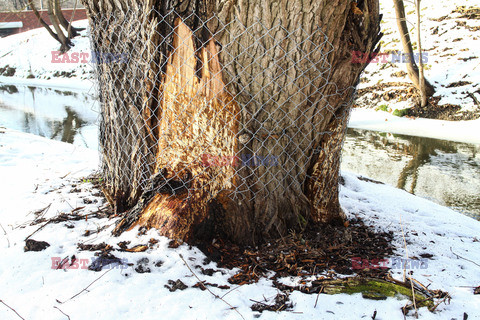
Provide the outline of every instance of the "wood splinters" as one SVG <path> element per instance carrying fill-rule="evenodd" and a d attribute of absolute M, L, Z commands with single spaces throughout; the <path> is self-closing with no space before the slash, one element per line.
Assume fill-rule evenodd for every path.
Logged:
<path fill-rule="evenodd" d="M 357 7 L 357 3 L 354 1 L 352 2 L 351 3 L 351 8 L 354 14 L 357 15 L 363 15 L 363 12 Z"/>

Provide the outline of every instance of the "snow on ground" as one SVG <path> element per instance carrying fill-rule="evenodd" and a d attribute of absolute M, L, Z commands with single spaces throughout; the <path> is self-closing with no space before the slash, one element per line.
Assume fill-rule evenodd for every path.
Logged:
<path fill-rule="evenodd" d="M 289 296 L 294 305 L 293 310 L 278 313 L 266 311 L 261 314 L 251 311 L 252 300 L 262 301 L 275 298 L 277 292 L 270 279 L 263 279 L 257 283 L 238 287 L 230 285 L 227 280 L 236 271 L 218 268 L 213 262 L 203 265 L 205 256 L 196 248 L 183 245 L 176 249 L 168 248 L 169 240 L 159 236 L 154 229 L 139 237 L 136 231 L 128 232 L 117 238 L 110 237 L 115 220 L 91 218 L 48 225 L 34 233 L 42 225 L 30 225 L 37 210 L 49 207 L 42 213 L 46 219 L 85 206 L 78 214 L 93 212 L 104 205 L 92 184 L 85 180 L 97 167 L 97 152 L 4 128 L 0 134 L 0 167 L 2 203 L 0 210 L 0 246 L 2 253 L 0 264 L 0 300 L 12 307 L 25 319 L 66 319 L 65 313 L 72 319 L 246 319 L 369 319 L 377 311 L 376 319 L 404 319 L 400 309 L 408 301 L 394 298 L 383 301 L 364 300 L 360 295 L 319 295 L 315 306 L 317 296 L 294 292 Z M 413 270 L 415 278 L 431 288 L 448 291 L 452 297 L 450 304 L 441 304 L 433 314 L 425 308 L 419 309 L 420 319 L 462 319 L 465 311 L 471 319 L 480 319 L 480 295 L 473 295 L 473 287 L 479 286 L 480 278 L 479 266 L 472 263 L 480 261 L 480 222 L 474 220 L 448 209 L 389 186 L 360 180 L 355 174 L 344 172 L 344 184 L 341 189 L 341 203 L 349 218 L 358 217 L 382 230 L 394 231 L 398 257 L 405 257 L 401 227 L 404 229 L 409 257 L 418 257 L 426 253 L 431 255 L 426 268 Z M 158 239 L 157 243 L 145 252 L 137 253 L 114 251 L 116 257 L 134 265 L 97 272 L 81 269 L 52 270 L 52 259 L 76 256 L 81 262 L 87 259 L 90 265 L 94 253 L 78 250 L 76 243 L 95 244 L 104 242 L 118 248 L 119 241 L 131 241 L 130 246 L 147 243 L 151 238 Z M 224 301 L 215 298 L 210 292 L 191 287 L 198 282 L 184 263 L 183 258 L 202 280 L 220 285 L 229 285 L 233 291 L 213 287 L 209 287 L 213 293 L 223 297 Z M 25 238 L 33 233 L 32 239 L 49 242 L 50 246 L 42 252 L 24 252 Z M 19 319 L 15 313 L 0 303 L 0 319 Z M 170 280 L 180 280 L 189 288 L 170 292 L 167 287 Z M 217 270 L 211 277 L 198 272 L 197 265 Z M 150 269 L 152 273 L 140 273 L 134 270 L 140 265 Z M 401 270 L 392 269 L 392 275 L 401 280 Z M 457 255 L 472 261 L 460 259 Z M 298 279 L 284 279 L 291 282 Z M 237 313 L 229 305 L 236 307 Z"/>
<path fill-rule="evenodd" d="M 480 19 L 467 19 L 459 12 L 453 12 L 461 6 L 479 8 L 479 1 L 423 0 L 421 4 L 422 29 L 422 48 L 426 55 L 425 76 L 436 88 L 436 96 L 441 97 L 440 105 L 447 104 L 460 105 L 463 110 L 479 111 L 480 108 L 468 94 L 473 94 L 480 101 L 480 57 L 475 48 L 480 47 L 480 38 L 478 32 L 480 28 Z M 405 63 L 395 62 L 392 52 L 402 53 L 403 49 L 398 34 L 394 8 L 391 1 L 380 0 L 382 19 L 381 27 L 384 35 L 381 41 L 381 53 L 388 53 L 387 62 L 371 63 L 366 69 L 361 80 L 360 89 L 370 87 L 387 82 L 410 83 L 408 76 L 398 74 L 407 71 Z M 396 88 L 390 86 L 386 88 L 374 91 L 380 94 L 380 98 L 372 99 L 372 92 L 358 101 L 362 107 L 373 108 L 385 104 L 394 109 L 401 109 L 412 105 L 403 99 L 401 95 L 385 100 L 384 93 Z M 417 42 L 415 5 L 409 1 L 405 1 L 405 7 L 412 44 L 416 46 Z M 461 81 L 465 83 L 455 86 L 451 85 Z"/>
<path fill-rule="evenodd" d="M 59 51 L 60 44 L 48 34 L 47 30 L 43 28 L 39 28 L 0 39 L 0 68 L 10 67 L 16 69 L 13 76 L 0 75 L 0 83 L 13 84 L 21 84 L 65 88 L 80 88 L 88 91 L 93 86 L 92 77 L 93 73 L 90 62 L 82 63 L 82 61 L 91 59 L 79 59 L 77 63 L 64 63 L 52 62 L 63 59 L 57 59 L 52 52 Z M 69 58 L 73 52 L 79 54 L 84 53 L 91 57 L 90 45 L 87 30 L 83 30 L 80 35 L 71 40 L 76 45 L 69 52 Z M 77 27 L 87 27 L 87 20 L 83 20 L 72 23 Z"/>
<path fill-rule="evenodd" d="M 176 249 L 168 248 L 168 239 L 158 236 L 154 230 L 140 237 L 134 230 L 115 239 L 110 236 L 115 220 L 93 218 L 47 225 L 33 235 L 31 239 L 47 241 L 51 246 L 40 252 L 23 252 L 25 238 L 37 230 L 40 225 L 30 225 L 39 209 L 47 208 L 41 213 L 46 219 L 83 207 L 78 213 L 94 212 L 104 204 L 96 189 L 85 179 L 98 167 L 98 153 L 94 151 L 7 129 L 0 129 L 0 168 L 2 204 L 0 208 L 0 245 L 2 256 L 0 263 L 0 300 L 17 310 L 24 319 L 67 319 L 63 312 L 72 318 L 113 319 L 254 319 L 370 319 L 376 309 L 378 319 L 403 319 L 400 309 L 407 301 L 390 298 L 385 301 L 364 300 L 360 295 L 319 295 L 316 308 L 316 296 L 294 292 L 289 296 L 295 306 L 292 311 L 279 313 L 267 312 L 261 314 L 251 311 L 252 300 L 274 299 L 277 292 L 268 278 L 255 284 L 233 287 L 231 292 L 210 286 L 212 291 L 238 310 L 234 311 L 223 301 L 193 286 L 197 281 L 179 255 L 195 270 L 197 265 L 218 270 L 211 276 L 199 275 L 202 280 L 220 285 L 229 285 L 227 280 L 236 271 L 217 268 L 213 262 L 203 266 L 204 256 L 197 248 L 184 245 Z M 420 310 L 420 319 L 463 319 L 464 312 L 472 319 L 480 319 L 480 295 L 473 295 L 473 287 L 480 286 L 480 222 L 392 187 L 360 180 L 355 174 L 343 172 L 345 183 L 341 190 L 341 203 L 349 218 L 358 217 L 382 230 L 394 231 L 397 257 L 405 257 L 401 228 L 403 224 L 409 257 L 432 254 L 426 269 L 414 270 L 414 277 L 431 288 L 447 291 L 453 296 L 450 304 L 441 304 L 434 315 L 424 308 Z M 472 99 L 466 95 L 479 89 L 479 58 L 474 51 L 479 43 L 477 34 L 466 29 L 478 27 L 479 20 L 461 19 L 450 13 L 459 5 L 474 5 L 472 1 L 423 0 L 423 48 L 429 53 L 426 75 L 436 86 L 442 103 L 460 104 L 466 110 L 476 109 Z M 86 63 L 52 63 L 52 52 L 60 46 L 42 28 L 0 39 L 0 68 L 16 68 L 13 77 L 0 76 L 0 83 L 86 89 L 92 88 L 90 66 Z M 425 136 L 479 144 L 479 121 L 451 123 L 437 121 L 401 119 L 380 111 L 354 110 L 350 123 L 351 127 Z M 147 243 L 152 237 L 160 241 L 143 253 L 115 252 L 116 256 L 132 264 L 124 269 L 118 268 L 95 272 L 84 269 L 52 270 L 52 259 L 75 256 L 92 262 L 93 252 L 78 250 L 76 243 L 95 244 L 105 242 L 117 249 L 120 241 L 131 241 L 131 245 Z M 361 89 L 379 82 L 408 82 L 407 77 L 396 77 L 391 75 L 406 68 L 403 64 L 372 64 L 367 68 Z M 384 50 L 401 50 L 391 4 L 381 0 L 383 9 Z M 85 31 L 82 36 L 75 39 L 72 52 L 91 52 Z M 164 286 L 178 278 L 190 288 L 171 292 Z M 10 309 L 0 303 L 0 319 L 20 319 Z M 405 101 L 374 101 L 370 104 L 371 108 L 387 103 L 399 109 L 407 105 Z M 139 263 L 150 269 L 152 273 L 137 273 Z M 470 82 L 459 87 L 446 87 L 457 81 Z M 400 280 L 401 271 L 393 269 L 392 274 Z M 76 26 L 87 26 L 84 21 L 75 23 Z M 50 116 L 60 115 L 64 110 L 58 110 Z M 70 299 L 91 284 L 88 290 Z M 439 21 L 432 21 L 446 15 L 450 17 Z"/>
<path fill-rule="evenodd" d="M 480 44 L 480 38 L 475 30 L 480 29 L 480 20 L 463 18 L 461 13 L 455 12 L 461 6 L 471 7 L 479 4 L 472 1 L 424 0 L 422 4 L 422 33 L 423 49 L 427 53 L 426 76 L 436 87 L 439 104 L 452 104 L 461 106 L 465 110 L 480 112 L 480 106 L 477 106 L 471 96 L 480 101 L 480 56 L 474 51 Z M 93 75 L 91 63 L 83 63 L 81 57 L 78 63 L 52 63 L 52 51 L 58 51 L 59 44 L 43 28 L 38 29 L 0 39 L 0 69 L 7 67 L 15 68 L 15 73 L 12 77 L 0 76 L 0 83 L 36 85 L 67 88 L 80 88 L 88 92 L 93 86 L 91 80 Z M 393 98 L 388 98 L 388 92 L 411 82 L 406 75 L 398 75 L 407 70 L 405 63 L 380 62 L 369 64 L 362 78 L 358 89 L 373 88 L 373 91 L 359 97 L 356 103 L 363 109 L 374 109 L 381 105 L 385 105 L 392 110 L 409 107 L 412 103 L 401 94 L 395 93 Z M 361 112 L 353 112 L 350 127 L 399 133 L 423 135 L 432 137 L 431 126 L 423 127 L 424 122 L 385 122 L 386 112 L 379 111 L 377 115 Z M 398 35 L 394 10 L 390 1 L 382 0 L 381 4 L 383 37 L 381 41 L 383 53 L 389 53 L 387 60 L 392 61 L 393 57 L 392 52 L 402 52 L 402 47 Z M 478 122 L 465 122 L 466 130 L 457 130 L 457 125 L 446 131 L 444 123 L 435 125 L 443 133 L 434 137 L 446 138 L 450 140 L 468 142 L 472 141 L 478 143 L 479 136 Z M 74 54 L 87 54 L 92 58 L 87 29 L 80 36 L 73 39 L 75 45 L 69 53 L 69 58 Z M 412 42 L 416 44 L 416 33 L 413 22 L 415 21 L 414 8 L 410 2 L 406 2 L 406 11 L 408 16 Z M 398 87 L 375 88 L 376 84 L 398 82 Z M 87 20 L 75 22 L 75 26 L 87 27 Z M 465 140 L 463 134 L 469 134 Z M 27 78 L 33 74 L 32 80 Z M 367 114 L 369 119 L 365 121 Z"/>
<path fill-rule="evenodd" d="M 359 108 L 353 109 L 349 125 L 350 128 L 362 129 L 425 137 L 454 141 L 469 143 L 480 144 L 480 119 L 465 121 L 448 121 L 428 119 L 397 117 L 385 112 Z"/>

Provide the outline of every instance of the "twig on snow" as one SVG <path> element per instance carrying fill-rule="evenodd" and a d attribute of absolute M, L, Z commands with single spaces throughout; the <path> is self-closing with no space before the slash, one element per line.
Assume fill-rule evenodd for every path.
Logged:
<path fill-rule="evenodd" d="M 449 294 L 448 294 L 443 298 L 445 299 L 443 299 L 436 304 L 434 306 L 431 311 L 433 313 L 440 304 L 446 301 L 446 300 L 451 298 Z"/>
<path fill-rule="evenodd" d="M 472 99 L 476 105 L 480 108 L 480 104 L 479 100 L 475 97 L 474 93 L 467 92 L 467 94 L 471 99 L 472 97 Z"/>
<path fill-rule="evenodd" d="M 467 261 L 471 262 L 480 267 L 480 265 L 477 263 L 473 261 L 463 257 L 453 252 L 452 248 L 450 246 L 450 250 L 453 254 L 457 256 L 457 258 L 460 258 Z"/>
<path fill-rule="evenodd" d="M 65 313 L 59 308 L 55 306 L 52 307 L 58 310 L 70 320 L 69 314 L 68 316 L 66 313 Z"/>
<path fill-rule="evenodd" d="M 415 316 L 418 320 L 418 312 L 416 304 L 415 293 L 414 287 L 411 275 L 410 275 L 409 279 L 410 279 L 412 294 L 413 305 L 415 310 Z M 408 252 L 406 240 L 403 225 L 402 220 L 400 214 L 400 223 L 405 250 L 406 256 L 407 261 L 408 259 Z M 403 275 L 403 279 L 405 283 L 406 281 L 406 264 L 404 264 Z"/>
<path fill-rule="evenodd" d="M 76 294 L 70 298 L 62 302 L 57 299 L 56 300 L 58 303 L 63 304 L 73 299 L 85 291 L 88 291 L 88 288 L 92 285 L 97 281 L 107 274 L 109 272 L 115 269 L 110 269 L 104 273 L 99 277 L 93 281 L 86 287 Z"/>
<path fill-rule="evenodd" d="M 26 320 L 21 316 L 20 316 L 18 312 L 14 309 L 8 305 L 2 300 L 0 298 L 0 303 L 4 304 L 4 305 L 10 309 L 20 318 L 24 320 Z"/>
<path fill-rule="evenodd" d="M 46 222 L 32 233 L 28 236 L 25 238 L 25 242 L 27 240 L 36 233 L 42 229 L 52 221 L 50 220 L 49 220 Z"/>
<path fill-rule="evenodd" d="M 86 220 L 88 216 L 97 218 L 101 218 L 104 213 L 100 207 L 97 211 L 96 211 L 88 213 L 84 215 L 74 215 L 74 213 L 84 208 L 85 207 L 80 207 L 72 210 L 73 211 L 69 214 L 67 213 L 63 213 L 49 219 L 42 225 L 26 238 L 25 237 L 25 241 L 27 240 L 36 233 L 42 229 L 47 225 L 50 223 L 55 223 L 67 221 L 71 221 Z"/>
<path fill-rule="evenodd" d="M 241 316 L 241 318 L 245 320 L 245 319 L 241 313 L 234 307 L 229 303 L 222 298 L 217 295 L 210 290 L 207 286 L 205 286 L 206 290 L 212 295 L 216 298 L 221 300 L 222 301 Z M 203 282 L 196 274 L 191 268 L 181 254 L 179 254 L 180 257 L 184 263 L 196 279 L 201 283 L 203 283 Z"/>
<path fill-rule="evenodd" d="M 316 308 L 318 302 L 319 296 L 323 291 L 324 289 L 324 287 L 322 286 L 317 294 L 317 296 L 315 302 L 314 308 Z"/>
<path fill-rule="evenodd" d="M 8 244 L 8 248 L 10 248 L 10 243 L 7 232 L 6 231 L 0 222 L 0 226 L 4 232 L 4 234 L 6 237 Z"/>
<path fill-rule="evenodd" d="M 230 293 L 238 289 L 244 285 L 242 284 L 240 285 L 239 285 L 236 287 L 232 289 L 231 289 L 228 291 L 222 296 L 219 298 L 223 298 Z"/>
<path fill-rule="evenodd" d="M 35 217 L 37 219 L 42 217 L 47 213 L 50 208 L 52 204 L 51 202 L 50 204 L 45 207 L 42 209 L 37 210 L 33 212 L 30 212 L 28 215 L 30 215 L 32 213 Z"/>
<path fill-rule="evenodd" d="M 418 320 L 418 313 L 416 304 L 415 293 L 414 286 L 411 275 L 410 273 L 410 278 L 409 276 L 411 286 L 412 294 L 413 305 L 415 309 L 415 316 Z"/>

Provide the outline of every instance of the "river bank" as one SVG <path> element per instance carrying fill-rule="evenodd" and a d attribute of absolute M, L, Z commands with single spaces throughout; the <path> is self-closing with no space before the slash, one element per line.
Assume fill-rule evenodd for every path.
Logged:
<path fill-rule="evenodd" d="M 98 166 L 97 152 L 83 148 L 8 129 L 0 129 L 0 176 L 9 183 L 0 184 L 0 194 L 4 195 L 0 211 L 2 258 L 0 262 L 0 299 L 26 319 L 64 319 L 66 313 L 69 317 L 113 319 L 158 319 L 158 315 L 172 319 L 309 319 L 335 319 L 368 318 L 400 320 L 405 319 L 401 309 L 408 301 L 403 297 L 393 297 L 375 301 L 363 298 L 361 294 L 307 294 L 295 291 L 288 294 L 289 311 L 253 311 L 254 300 L 273 305 L 278 294 L 272 279 L 264 278 L 255 283 L 233 286 L 228 282 L 239 270 L 223 268 L 208 260 L 198 248 L 184 244 L 174 248 L 169 245 L 170 240 L 160 236 L 153 230 L 143 233 L 133 230 L 115 238 L 110 235 L 117 220 L 99 216 L 94 212 L 105 210 L 104 201 L 89 176 Z M 421 258 L 422 264 L 408 264 L 408 270 L 416 280 L 432 289 L 439 289 L 449 293 L 448 303 L 440 303 L 433 314 L 424 307 L 418 310 L 420 319 L 463 319 L 465 313 L 472 320 L 480 315 L 480 296 L 473 293 L 480 280 L 475 262 L 480 260 L 479 222 L 446 208 L 386 185 L 371 182 L 352 173 L 343 172 L 340 193 L 341 205 L 349 219 L 360 219 L 376 231 L 391 233 L 395 253 L 382 261 L 395 279 L 402 280 L 403 269 L 396 267 L 396 260 L 413 261 Z M 114 268 L 107 266 L 97 273 L 86 268 L 95 258 L 95 251 L 83 250 L 79 248 L 103 248 L 106 244 L 112 247 L 110 253 L 127 264 Z M 326 277 L 332 273 L 320 273 L 313 276 L 285 277 L 276 280 L 289 285 L 299 285 L 317 278 Z M 48 243 L 48 248 L 38 252 L 24 252 L 25 237 Z M 53 262 L 73 257 L 86 266 L 55 269 Z M 76 215 L 86 218 L 47 224 L 39 229 L 38 219 L 53 219 L 62 216 Z M 208 291 L 201 291 L 191 270 L 195 271 L 211 292 L 223 298 L 219 300 Z M 4 305 L 0 305 L 1 319 L 16 319 L 16 315 Z M 148 244 L 148 249 L 143 252 L 129 252 L 122 249 L 122 243 L 132 247 Z M 184 289 L 172 289 L 172 283 L 181 283 Z M 369 255 L 354 258 L 368 261 Z M 203 274 L 200 270 L 212 270 Z"/>

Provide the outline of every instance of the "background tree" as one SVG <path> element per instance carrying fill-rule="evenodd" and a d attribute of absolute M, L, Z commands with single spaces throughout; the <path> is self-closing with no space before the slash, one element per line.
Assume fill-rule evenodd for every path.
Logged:
<path fill-rule="evenodd" d="M 12 0 L 13 8 L 16 10 L 22 10 L 26 7 L 27 3 L 26 4 L 27 0 Z"/>
<path fill-rule="evenodd" d="M 415 57 L 407 25 L 404 3 L 404 0 L 393 0 L 396 14 L 397 25 L 399 30 L 399 33 L 403 48 L 404 54 L 406 54 L 408 58 L 407 69 L 407 73 L 410 79 L 417 89 L 419 90 L 421 98 L 421 105 L 426 107 L 427 101 L 427 97 L 431 97 L 436 92 L 433 86 L 423 75 L 423 63 L 421 59 L 418 61 L 422 68 L 421 67 L 420 71 L 415 61 Z M 417 40 L 420 49 L 420 21 L 419 2 L 418 0 L 417 13 L 417 22 L 418 36 Z"/>
<path fill-rule="evenodd" d="M 71 25 L 71 22 L 68 22 L 63 15 L 61 8 L 60 1 L 56 0 L 47 0 L 47 13 L 52 26 L 55 31 L 52 30 L 52 29 L 42 17 L 40 13 L 36 7 L 33 0 L 28 0 L 28 5 L 34 13 L 37 18 L 42 25 L 49 33 L 52 37 L 60 43 L 60 47 L 59 51 L 63 53 L 67 52 L 70 48 L 74 46 L 71 39 L 80 34 L 77 32 L 84 30 L 84 28 L 76 28 Z M 60 27 L 63 26 L 64 30 Z"/>
<path fill-rule="evenodd" d="M 419 81 L 420 101 L 421 106 L 424 107 L 427 105 L 427 95 L 426 80 L 424 76 L 424 71 L 422 54 L 421 35 L 421 11 L 420 0 L 416 0 L 417 25 L 417 47 L 419 55 Z"/>
<path fill-rule="evenodd" d="M 63 29 L 67 31 L 68 36 L 69 40 L 79 35 L 79 31 L 85 30 L 83 29 L 85 28 L 77 28 L 73 27 L 71 23 L 67 21 L 63 14 L 61 6 L 60 0 L 48 0 L 49 2 L 49 8 L 50 8 L 52 4 L 54 8 L 54 14 L 59 23 L 63 28 Z M 76 7 L 76 2 L 75 4 L 75 9 Z"/>
<path fill-rule="evenodd" d="M 307 224 L 342 223 L 344 217 L 338 201 L 339 159 L 354 90 L 365 64 L 352 64 L 351 59 L 353 50 L 373 54 L 380 37 L 378 0 L 349 1 L 267 0 L 208 0 L 194 1 L 124 0 L 100 2 L 92 0 L 82 0 L 87 12 L 92 32 L 93 51 L 120 55 L 128 53 L 128 64 L 97 64 L 103 117 L 100 141 L 103 154 L 104 192 L 122 218 L 114 233 L 119 233 L 135 225 L 158 228 L 163 235 L 187 241 L 224 235 L 241 244 L 252 244 L 284 236 L 291 230 L 301 231 Z M 203 154 L 221 156 L 253 154 L 265 159 L 273 154 L 280 165 L 233 168 L 229 165 L 205 167 L 201 160 Z"/>

